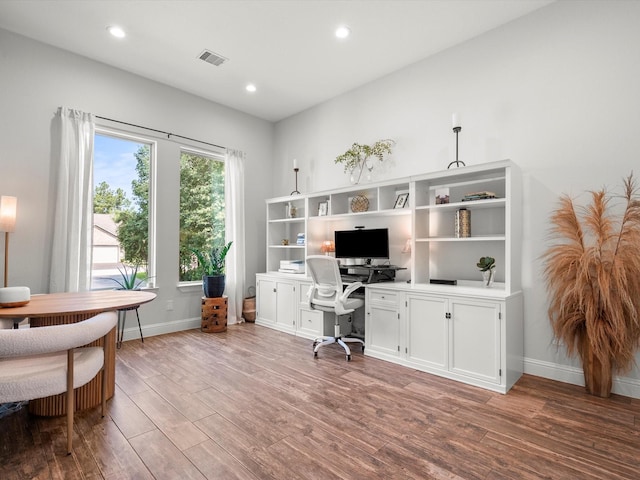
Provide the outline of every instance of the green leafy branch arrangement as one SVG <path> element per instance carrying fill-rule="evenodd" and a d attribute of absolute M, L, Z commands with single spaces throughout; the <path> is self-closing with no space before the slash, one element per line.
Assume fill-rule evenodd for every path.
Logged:
<path fill-rule="evenodd" d="M 359 170 L 357 180 L 354 181 L 358 184 L 365 166 L 370 173 L 375 166 L 369 162 L 369 157 L 377 157 L 380 162 L 382 162 L 385 154 L 391 154 L 395 141 L 390 139 L 376 141 L 373 145 L 366 145 L 355 143 L 352 144 L 351 148 L 344 153 L 336 157 L 335 164 L 344 164 L 344 172 L 348 172 L 353 175 L 354 171 Z"/>

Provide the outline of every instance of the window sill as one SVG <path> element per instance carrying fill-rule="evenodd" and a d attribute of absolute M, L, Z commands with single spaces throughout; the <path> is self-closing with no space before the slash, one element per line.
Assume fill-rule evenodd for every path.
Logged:
<path fill-rule="evenodd" d="M 202 281 L 192 281 L 190 282 L 179 282 L 177 286 L 177 287 L 180 291 L 190 293 L 198 291 L 202 291 L 203 287 L 202 285 Z"/>

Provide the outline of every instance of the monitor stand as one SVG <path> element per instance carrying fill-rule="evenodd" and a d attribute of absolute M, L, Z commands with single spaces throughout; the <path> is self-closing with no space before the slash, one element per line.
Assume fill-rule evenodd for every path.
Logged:
<path fill-rule="evenodd" d="M 346 271 L 347 274 L 358 278 L 359 281 L 366 284 L 384 282 L 391 282 L 395 280 L 395 275 L 398 270 L 405 270 L 406 268 L 393 265 L 376 265 L 364 264 L 366 265 L 342 266 L 340 267 L 341 271 Z"/>

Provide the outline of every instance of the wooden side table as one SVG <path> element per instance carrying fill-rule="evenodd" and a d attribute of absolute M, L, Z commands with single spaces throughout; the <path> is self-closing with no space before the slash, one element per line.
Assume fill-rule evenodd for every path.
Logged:
<path fill-rule="evenodd" d="M 217 333 L 226 331 L 227 325 L 227 312 L 228 298 L 226 296 L 212 298 L 202 297 L 202 301 L 201 314 L 202 316 L 201 331 L 208 333 Z"/>

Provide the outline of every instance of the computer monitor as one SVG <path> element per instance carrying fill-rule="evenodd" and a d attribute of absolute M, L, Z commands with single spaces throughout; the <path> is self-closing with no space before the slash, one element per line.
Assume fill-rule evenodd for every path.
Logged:
<path fill-rule="evenodd" d="M 389 259 L 389 237 L 387 228 L 381 228 L 379 229 L 366 229 L 344 230 L 334 232 L 335 254 L 336 258 L 363 258 L 368 260 L 373 259 Z"/>

